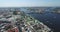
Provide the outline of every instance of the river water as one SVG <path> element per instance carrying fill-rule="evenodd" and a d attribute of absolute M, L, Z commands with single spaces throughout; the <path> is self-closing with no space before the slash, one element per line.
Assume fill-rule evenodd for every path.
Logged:
<path fill-rule="evenodd" d="M 33 13 L 34 14 L 30 13 L 28 14 L 42 22 L 50 28 L 55 32 L 60 32 L 60 14 L 48 13 L 41 14 Z"/>

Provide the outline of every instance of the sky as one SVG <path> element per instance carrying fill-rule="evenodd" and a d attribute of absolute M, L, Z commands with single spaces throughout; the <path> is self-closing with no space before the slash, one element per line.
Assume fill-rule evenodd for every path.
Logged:
<path fill-rule="evenodd" d="M 35 7 L 38 6 L 36 7 L 47 6 L 60 6 L 60 0 L 0 0 L 0 7 Z"/>

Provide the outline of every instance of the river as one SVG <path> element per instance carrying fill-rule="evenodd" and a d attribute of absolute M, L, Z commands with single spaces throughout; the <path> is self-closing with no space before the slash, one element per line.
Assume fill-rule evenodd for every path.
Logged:
<path fill-rule="evenodd" d="M 60 32 L 60 14 L 50 13 L 39 14 L 35 13 L 31 14 L 33 13 L 30 13 L 28 14 L 42 22 L 50 28 L 55 32 Z"/>

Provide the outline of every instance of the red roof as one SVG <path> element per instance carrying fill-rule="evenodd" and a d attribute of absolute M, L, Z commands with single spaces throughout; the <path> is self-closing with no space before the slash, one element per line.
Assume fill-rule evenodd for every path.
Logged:
<path fill-rule="evenodd" d="M 10 29 L 6 32 L 19 32 L 18 28 L 17 27 L 15 28 Z"/>

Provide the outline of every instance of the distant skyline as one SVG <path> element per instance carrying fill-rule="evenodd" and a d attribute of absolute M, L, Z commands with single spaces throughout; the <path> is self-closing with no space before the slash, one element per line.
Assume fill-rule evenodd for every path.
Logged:
<path fill-rule="evenodd" d="M 0 0 L 0 7 L 42 7 L 40 6 L 44 7 L 42 6 L 46 7 L 45 6 L 49 7 L 54 6 L 52 7 L 56 6 L 60 6 L 60 0 Z"/>

